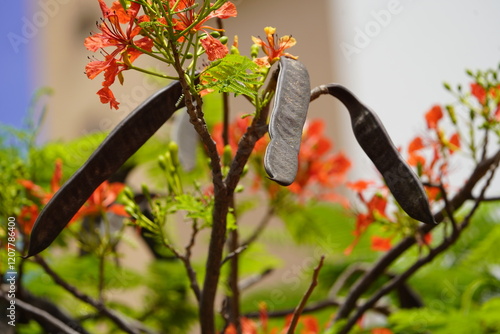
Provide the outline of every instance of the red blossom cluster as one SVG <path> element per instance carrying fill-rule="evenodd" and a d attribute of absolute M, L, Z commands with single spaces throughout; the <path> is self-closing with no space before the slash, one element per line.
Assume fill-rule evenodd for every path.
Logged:
<path fill-rule="evenodd" d="M 86 74 L 91 80 L 104 71 L 103 88 L 97 92 L 102 103 L 109 103 L 111 108 L 118 109 L 119 104 L 110 88 L 117 76 L 122 84 L 123 82 L 122 71 L 132 68 L 132 63 L 142 54 L 152 52 L 155 41 L 145 34 L 140 24 L 144 22 L 150 22 L 150 18 L 146 15 L 138 16 L 141 6 L 138 2 L 131 1 L 130 7 L 126 11 L 119 1 L 114 1 L 110 9 L 103 0 L 98 0 L 104 20 L 98 25 L 99 32 L 86 38 L 84 44 L 87 49 L 93 52 L 101 50 L 104 55 L 105 60 L 94 60 L 86 65 Z M 237 16 L 235 4 L 228 2 L 200 19 L 201 14 L 195 11 L 196 5 L 195 0 L 169 0 L 170 10 L 174 12 L 176 16 L 172 19 L 173 29 L 180 34 L 178 42 L 184 41 L 186 35 L 193 34 L 199 31 L 203 31 L 207 34 L 200 42 L 207 55 L 209 60 L 222 59 L 228 52 L 227 47 L 208 33 L 206 29 L 219 30 L 203 24 L 210 19 L 215 18 L 223 19 Z M 168 23 L 165 17 L 157 18 L 158 23 L 165 25 Z M 116 48 L 110 53 L 105 50 L 109 47 Z M 165 9 L 168 9 L 165 3 Z"/>
<path fill-rule="evenodd" d="M 351 164 L 348 158 L 342 152 L 331 155 L 332 143 L 324 134 L 324 124 L 322 120 L 313 120 L 305 124 L 299 156 L 299 165 L 296 179 L 287 189 L 298 196 L 302 200 L 313 198 L 334 202 L 341 202 L 347 206 L 347 202 L 343 197 L 332 190 L 344 183 L 346 176 Z M 252 119 L 248 117 L 237 119 L 229 125 L 229 142 L 232 152 L 236 152 L 238 143 L 250 124 Z M 264 187 L 269 194 L 273 198 L 282 187 L 273 182 L 263 182 L 264 176 L 260 173 L 255 177 L 253 188 Z M 268 137 L 263 137 L 256 144 L 251 158 L 261 162 L 269 141 Z M 223 155 L 224 147 L 222 138 L 223 124 L 216 124 L 213 130 L 213 137 L 218 149 L 219 154 Z"/>
<path fill-rule="evenodd" d="M 109 103 L 111 108 L 118 109 L 119 102 L 117 101 L 109 87 L 113 84 L 117 76 L 123 81 L 121 72 L 128 69 L 135 60 L 145 51 L 151 51 L 153 46 L 153 41 L 147 37 L 143 37 L 137 40 L 136 39 L 142 29 L 139 25 L 140 22 L 149 21 L 149 17 L 143 16 L 137 17 L 141 6 L 138 3 L 132 2 L 129 9 L 125 11 L 119 1 L 113 2 L 112 7 L 108 8 L 106 4 L 103 0 L 98 0 L 100 5 L 103 16 L 103 20 L 98 26 L 100 33 L 94 34 L 86 38 L 84 44 L 87 49 L 93 52 L 100 50 L 105 54 L 105 61 L 97 60 L 87 63 L 86 72 L 88 78 L 93 79 L 102 72 L 104 72 L 104 80 L 102 84 L 103 88 L 97 92 L 102 103 Z M 110 54 L 104 49 L 107 47 L 116 47 Z M 126 25 L 125 30 L 121 28 L 122 23 Z"/>
<path fill-rule="evenodd" d="M 205 25 L 205 22 L 213 18 L 225 19 L 231 17 L 237 17 L 237 11 L 234 3 L 228 2 L 224 3 L 219 9 L 213 11 L 201 20 L 199 20 L 200 14 L 195 11 L 195 0 L 169 0 L 170 4 L 170 9 L 176 12 L 177 18 L 174 18 L 173 22 L 175 30 L 182 32 L 187 30 L 191 33 L 195 33 L 198 31 L 204 31 L 207 36 L 200 40 L 201 45 L 204 49 L 210 61 L 223 58 L 228 52 L 227 47 L 207 32 L 207 29 L 211 30 L 220 31 L 222 30 Z M 179 41 L 183 41 L 185 37 L 181 35 Z"/>
<path fill-rule="evenodd" d="M 61 186 L 62 174 L 62 161 L 58 158 L 55 163 L 55 167 L 53 175 L 50 182 L 50 191 L 48 192 L 32 181 L 23 179 L 18 181 L 26 190 L 29 195 L 33 200 L 32 204 L 23 206 L 18 217 L 18 221 L 25 235 L 29 234 L 40 212 L 41 207 L 47 204 Z M 71 222 L 87 217 L 98 217 L 108 212 L 125 217 L 129 216 L 123 205 L 117 204 L 115 202 L 119 194 L 126 185 L 118 182 L 110 183 L 106 180 L 95 190 L 81 209 L 76 213 Z"/>

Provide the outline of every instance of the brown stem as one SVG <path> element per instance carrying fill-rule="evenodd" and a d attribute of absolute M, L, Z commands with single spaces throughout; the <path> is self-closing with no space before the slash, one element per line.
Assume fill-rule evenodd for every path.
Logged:
<path fill-rule="evenodd" d="M 108 309 L 104 304 L 83 293 L 73 286 L 68 283 L 59 276 L 56 272 L 52 270 L 41 256 L 36 255 L 35 260 L 45 271 L 53 280 L 54 282 L 62 287 L 71 294 L 78 299 L 92 306 L 98 310 L 102 314 L 107 317 L 116 324 L 119 328 L 128 333 L 133 334 L 139 334 L 140 330 L 123 318 L 123 316 L 117 313 L 113 310 Z"/>
<path fill-rule="evenodd" d="M 242 329 L 240 322 L 240 293 L 238 284 L 239 278 L 239 252 L 237 252 L 239 243 L 238 229 L 230 230 L 228 244 L 228 250 L 232 255 L 229 260 L 230 262 L 230 272 L 228 280 L 228 283 L 230 294 L 226 297 L 229 323 L 234 325 L 238 334 L 240 334 Z M 231 202 L 230 206 L 234 209 L 235 205 L 234 200 L 234 193 L 231 197 Z"/>
<path fill-rule="evenodd" d="M 295 329 L 298 323 L 298 321 L 306 305 L 306 304 L 314 289 L 317 286 L 319 273 L 323 265 L 324 261 L 324 256 L 321 256 L 320 261 L 318 265 L 314 270 L 313 277 L 310 285 L 294 312 L 288 329 L 287 334 L 295 334 Z"/>
<path fill-rule="evenodd" d="M 380 258 L 370 271 L 369 271 L 356 282 L 349 293 L 345 301 L 336 313 L 335 321 L 342 319 L 347 318 L 349 314 L 355 307 L 357 301 L 361 296 L 391 264 L 395 260 L 415 243 L 416 239 L 412 235 L 405 238 L 397 245 Z M 474 187 L 483 177 L 492 165 L 497 164 L 500 159 L 500 150 L 498 150 L 495 155 L 479 163 L 471 174 L 467 182 L 461 189 L 449 202 L 454 211 L 459 209 L 466 200 L 470 198 Z M 419 230 L 420 234 L 425 234 L 431 231 L 436 225 L 424 225 Z M 440 222 L 445 218 L 442 210 L 433 215 L 436 222 Z"/>
<path fill-rule="evenodd" d="M 219 157 L 214 140 L 210 136 L 205 122 L 203 118 L 203 113 L 201 109 L 202 102 L 198 93 L 194 97 L 196 101 L 196 106 L 194 106 L 193 99 L 189 85 L 186 80 L 184 71 L 180 63 L 177 47 L 174 41 L 169 41 L 169 43 L 174 60 L 174 67 L 179 76 L 179 80 L 183 89 L 184 97 L 187 110 L 190 116 L 190 120 L 205 145 L 207 153 L 210 159 L 210 163 L 212 174 L 212 180 L 214 187 L 214 206 L 212 216 L 212 227 L 207 259 L 206 264 L 206 273 L 200 300 L 199 315 L 202 334 L 215 334 L 215 320 L 214 303 L 220 275 L 220 266 L 226 235 L 226 220 L 230 195 L 228 195 L 227 187 L 223 180 L 223 176 Z"/>

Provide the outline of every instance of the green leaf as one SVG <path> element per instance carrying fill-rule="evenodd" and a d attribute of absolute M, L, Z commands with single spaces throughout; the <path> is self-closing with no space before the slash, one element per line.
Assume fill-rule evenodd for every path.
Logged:
<path fill-rule="evenodd" d="M 245 95 L 252 98 L 256 98 L 258 89 L 263 83 L 258 79 L 262 76 L 257 73 L 258 67 L 252 60 L 242 55 L 230 54 L 220 60 L 214 62 L 201 74 L 201 80 L 206 83 L 198 86 L 199 90 L 208 89 L 215 89 L 219 92 L 232 93 L 236 95 Z"/>

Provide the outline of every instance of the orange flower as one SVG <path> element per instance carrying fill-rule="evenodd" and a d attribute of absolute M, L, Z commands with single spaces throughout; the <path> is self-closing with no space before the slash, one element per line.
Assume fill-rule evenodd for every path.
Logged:
<path fill-rule="evenodd" d="M 132 62 L 144 52 L 140 50 L 151 51 L 153 46 L 153 41 L 146 36 L 134 41 L 142 29 L 138 24 L 138 22 L 150 20 L 145 16 L 137 17 L 140 7 L 138 3 L 132 1 L 129 9 L 125 11 L 118 0 L 112 3 L 112 7 L 108 8 L 104 0 L 98 0 L 103 14 L 104 18 L 98 28 L 101 32 L 90 36 L 85 39 L 84 45 L 90 51 L 95 52 L 102 49 L 106 57 L 104 61 L 96 60 L 89 63 L 86 67 L 86 73 L 89 79 L 93 79 L 102 72 L 104 72 L 104 80 L 102 84 L 104 88 L 97 93 L 100 97 L 102 103 L 109 103 L 111 108 L 118 109 L 118 103 L 109 87 L 114 83 L 115 79 L 122 71 L 127 70 Z M 116 49 L 110 54 L 103 49 L 107 47 L 115 47 Z M 127 24 L 125 31 L 122 29 L 121 24 Z"/>
<path fill-rule="evenodd" d="M 41 187 L 30 180 L 24 180 L 24 179 L 16 181 L 20 184 L 27 190 L 30 195 L 40 200 L 40 204 L 43 205 L 47 204 L 60 187 L 60 183 L 62 178 L 62 159 L 56 159 L 54 171 L 53 175 L 50 182 L 50 192 L 47 192 Z"/>
<path fill-rule="evenodd" d="M 450 154 L 451 154 L 460 149 L 460 137 L 458 133 L 456 133 L 452 135 L 449 140 L 449 146 Z"/>
<path fill-rule="evenodd" d="M 376 182 L 369 180 L 359 180 L 355 182 L 347 182 L 347 187 L 357 192 L 361 192 L 367 189 L 369 186 L 374 184 Z"/>
<path fill-rule="evenodd" d="M 391 239 L 389 238 L 384 238 L 377 236 L 372 236 L 371 239 L 371 249 L 375 251 L 387 251 L 391 249 Z"/>
<path fill-rule="evenodd" d="M 355 225 L 355 229 L 353 232 L 355 238 L 351 244 L 344 251 L 344 255 L 349 255 L 357 244 L 361 236 L 367 229 L 371 224 L 377 220 L 377 216 L 381 216 L 387 218 L 386 211 L 387 203 L 387 199 L 382 196 L 378 194 L 373 195 L 370 201 L 366 202 L 360 191 L 358 193 L 360 200 L 364 203 L 367 208 L 367 213 L 358 213 Z"/>
<path fill-rule="evenodd" d="M 299 154 L 299 167 L 295 181 L 288 187 L 289 190 L 305 198 L 311 196 L 317 197 L 325 200 L 345 202 L 343 198 L 339 196 L 332 195 L 330 190 L 324 194 L 316 192 L 316 194 L 311 194 L 307 189 L 318 185 L 323 188 L 331 188 L 336 186 L 343 182 L 351 164 L 348 158 L 341 152 L 327 157 L 328 152 L 332 146 L 330 140 L 324 136 L 323 132 L 324 128 L 324 123 L 320 120 L 314 120 L 306 124 L 303 134 L 303 138 Z"/>
<path fill-rule="evenodd" d="M 471 83 L 470 85 L 471 93 L 479 102 L 480 104 L 484 105 L 486 101 L 486 91 L 482 86 L 477 83 Z"/>
<path fill-rule="evenodd" d="M 267 57 L 264 57 L 256 59 L 257 64 L 269 66 L 278 60 L 281 56 L 285 56 L 291 58 L 296 59 L 299 58 L 283 51 L 297 44 L 296 43 L 296 39 L 292 37 L 287 35 L 282 37 L 278 39 L 276 33 L 276 28 L 272 27 L 265 27 L 264 29 L 266 36 L 267 44 L 263 39 L 252 36 L 252 41 L 256 44 L 262 47 L 262 51 L 263 50 Z"/>
<path fill-rule="evenodd" d="M 199 13 L 195 13 L 196 4 L 195 0 L 170 0 L 170 6 L 172 10 L 176 11 L 177 18 L 173 20 L 174 28 L 175 30 L 183 32 L 189 28 L 189 32 L 192 33 L 202 30 L 206 32 L 207 37 L 201 40 L 200 39 L 201 45 L 205 50 L 210 61 L 222 58 L 228 53 L 227 47 L 220 42 L 220 41 L 209 34 L 206 29 L 221 31 L 221 29 L 216 29 L 212 27 L 205 25 L 205 22 L 213 18 L 224 19 L 237 16 L 237 11 L 235 5 L 229 1 L 225 3 L 219 8 L 213 11 L 204 18 L 198 21 Z M 180 36 L 178 40 L 181 42 L 184 40 L 184 36 Z"/>
<path fill-rule="evenodd" d="M 96 217 L 104 214 L 107 212 L 111 212 L 117 215 L 125 217 L 129 216 L 123 205 L 114 203 L 116 200 L 120 192 L 124 189 L 125 185 L 119 182 L 109 183 L 108 181 L 104 181 L 93 193 L 72 219 L 73 222 L 86 216 Z"/>
<path fill-rule="evenodd" d="M 426 121 L 427 121 L 427 125 L 429 129 L 436 129 L 438 121 L 443 117 L 442 107 L 438 105 L 434 105 L 425 115 Z"/>
<path fill-rule="evenodd" d="M 408 153 L 410 153 L 410 154 L 421 149 L 425 147 L 423 143 L 423 141 L 421 137 L 417 136 L 417 137 L 413 139 L 408 148 Z"/>
<path fill-rule="evenodd" d="M 208 34 L 206 38 L 200 40 L 200 42 L 203 48 L 204 48 L 209 60 L 212 61 L 223 58 L 227 55 L 228 51 L 227 47 L 220 42 L 220 41 L 209 34 Z"/>
<path fill-rule="evenodd" d="M 33 204 L 28 206 L 23 206 L 20 213 L 18 217 L 18 221 L 25 235 L 28 235 L 32 229 L 35 222 L 39 214 L 39 209 L 37 205 Z"/>

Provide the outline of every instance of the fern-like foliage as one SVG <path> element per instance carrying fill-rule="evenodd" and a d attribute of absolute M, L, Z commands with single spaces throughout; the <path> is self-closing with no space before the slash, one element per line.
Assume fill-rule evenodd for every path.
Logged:
<path fill-rule="evenodd" d="M 230 54 L 223 58 L 212 63 L 201 75 L 201 80 L 202 84 L 199 85 L 199 90 L 209 89 L 213 89 L 219 92 L 232 93 L 236 96 L 241 94 L 249 97 L 253 100 L 257 97 L 258 91 L 263 82 L 260 80 L 261 74 L 258 73 L 259 67 L 250 59 L 242 55 Z"/>

